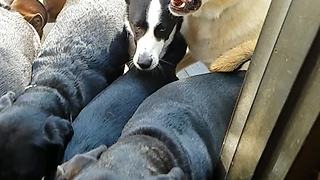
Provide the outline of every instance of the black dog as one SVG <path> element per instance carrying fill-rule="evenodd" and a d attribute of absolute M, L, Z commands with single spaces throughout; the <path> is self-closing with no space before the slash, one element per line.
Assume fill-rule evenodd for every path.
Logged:
<path fill-rule="evenodd" d="M 69 122 L 63 119 L 74 118 L 89 101 L 122 73 L 124 64 L 128 59 L 128 36 L 123 21 L 126 7 L 124 2 L 116 0 L 74 0 L 70 0 L 67 4 L 47 38 L 38 58 L 34 61 L 31 85 L 16 99 L 12 105 L 4 108 L 0 115 L 0 180 L 13 179 L 40 179 L 44 176 L 49 176 L 54 173 L 58 164 L 63 158 L 63 152 L 72 135 L 72 129 Z"/>
<path fill-rule="evenodd" d="M 145 100 L 134 114 L 125 127 L 119 140 L 112 146 L 108 149 L 104 146 L 98 148 L 88 153 L 76 156 L 61 166 L 58 171 L 56 179 L 62 179 L 66 180 L 73 179 L 83 180 L 88 179 L 94 180 L 103 179 L 112 179 L 116 180 L 131 179 L 137 180 L 142 179 L 212 179 L 213 171 L 218 159 L 224 135 L 226 130 L 243 80 L 244 73 L 239 73 L 217 74 L 208 74 L 194 77 L 172 83 L 159 90 Z M 109 132 L 105 132 L 107 137 Z"/>
<path fill-rule="evenodd" d="M 103 144 L 109 146 L 115 143 L 119 137 L 124 126 L 143 100 L 152 93 L 166 84 L 176 80 L 175 69 L 177 64 L 183 57 L 186 51 L 186 44 L 182 36 L 177 33 L 173 41 L 170 45 L 160 62 L 160 66 L 157 70 L 144 72 L 138 71 L 134 68 L 109 86 L 84 108 L 76 119 L 73 124 L 74 131 L 74 135 L 67 148 L 65 154 L 65 160 L 68 160 L 77 154 L 89 151 Z"/>

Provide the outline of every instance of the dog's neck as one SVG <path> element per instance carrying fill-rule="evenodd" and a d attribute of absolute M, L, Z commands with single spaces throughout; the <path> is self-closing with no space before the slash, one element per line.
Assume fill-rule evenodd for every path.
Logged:
<path fill-rule="evenodd" d="M 168 174 L 172 168 L 177 167 L 177 163 L 173 156 L 164 144 L 157 139 L 142 135 L 136 135 L 124 139 L 120 139 L 116 144 L 109 149 L 103 152 L 97 161 L 90 162 L 81 168 L 79 170 L 79 166 L 77 164 L 81 163 L 76 160 L 69 165 L 64 170 L 68 173 L 64 174 L 65 179 L 81 178 L 88 177 L 95 179 L 95 178 L 100 179 L 98 178 L 107 179 L 112 177 L 115 179 L 142 179 L 148 177 L 155 176 L 163 174 Z M 79 173 L 71 177 L 69 173 L 75 171 Z M 122 177 L 114 177 L 118 175 Z M 100 172 L 106 172 L 104 173 L 98 173 Z"/>
<path fill-rule="evenodd" d="M 169 172 L 172 168 L 176 166 L 176 163 L 172 155 L 165 145 L 158 140 L 147 136 L 139 135 L 131 136 L 131 137 L 120 140 L 115 146 L 109 149 L 109 153 L 101 156 L 102 162 L 113 171 L 118 171 L 123 175 L 127 174 L 129 178 L 130 177 L 147 177 L 153 175 L 161 174 L 165 174 Z M 135 171 L 128 172 L 127 169 L 122 167 L 131 166 L 135 163 Z M 121 159 L 125 158 L 124 157 L 128 160 L 124 163 Z M 126 154 L 130 151 L 130 155 Z"/>

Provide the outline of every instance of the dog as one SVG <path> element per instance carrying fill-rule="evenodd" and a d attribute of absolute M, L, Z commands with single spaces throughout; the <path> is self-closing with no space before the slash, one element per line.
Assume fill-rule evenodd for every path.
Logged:
<path fill-rule="evenodd" d="M 48 16 L 46 8 L 37 0 L 13 0 L 11 4 L 10 5 L 11 9 L 17 11 L 15 12 L 19 12 L 25 19 L 28 22 L 34 27 L 40 36 L 41 37 L 43 33 L 43 29 L 46 24 L 48 21 Z"/>
<path fill-rule="evenodd" d="M 170 11 L 177 16 L 184 16 L 184 22 L 182 26 L 182 32 L 189 46 L 189 52 L 180 65 L 180 69 L 200 59 L 212 72 L 229 72 L 237 69 L 244 63 L 250 59 L 252 55 L 268 10 L 271 0 L 190 0 L 171 0 L 170 7 Z"/>
<path fill-rule="evenodd" d="M 18 96 L 21 94 L 31 81 L 31 68 L 33 62 L 39 51 L 40 47 L 40 38 L 35 29 L 27 22 L 24 19 L 20 14 L 11 10 L 10 5 L 4 3 L 0 3 L 0 42 L 1 40 L 0 47 L 0 96 L 4 96 L 7 92 L 12 91 Z"/>
<path fill-rule="evenodd" d="M 174 16 L 170 13 L 168 8 L 169 0 L 126 0 L 127 6 L 127 15 L 125 20 L 126 24 L 127 30 L 133 38 L 135 46 L 135 50 L 133 50 L 133 62 L 136 67 L 141 70 L 151 70 L 157 67 L 161 58 L 165 53 L 170 44 L 173 40 L 176 33 L 180 31 L 181 26 L 182 22 L 182 17 L 178 17 Z"/>
<path fill-rule="evenodd" d="M 212 72 L 228 72 L 236 69 L 249 59 L 251 58 L 271 0 L 176 0 L 165 1 L 153 0 L 149 0 L 145 2 L 138 1 L 136 6 L 129 6 L 129 12 L 134 11 L 142 11 L 139 23 L 135 23 L 133 18 L 130 19 L 130 12 L 128 20 L 130 25 L 128 29 L 133 32 L 137 41 L 137 48 L 134 58 L 135 65 L 139 68 L 149 70 L 155 67 L 158 63 L 158 57 L 165 48 L 164 42 L 170 41 L 170 38 L 165 38 L 166 41 L 161 41 L 157 34 L 167 35 L 172 33 L 177 29 L 173 28 L 176 24 L 173 20 L 174 18 L 168 15 L 168 9 L 175 17 L 183 17 L 183 22 L 180 30 L 187 42 L 189 51 L 179 65 L 177 69 L 181 69 L 200 59 Z M 146 65 L 141 66 L 142 59 L 150 59 Z M 140 58 L 140 64 L 138 63 Z"/>
<path fill-rule="evenodd" d="M 42 1 L 36 0 L 13 0 L 8 2 L 6 2 L 10 4 L 11 9 L 16 11 L 23 15 L 26 20 L 31 24 L 32 24 L 37 31 L 41 37 L 43 33 L 43 29 L 46 24 L 48 23 L 55 22 L 58 15 L 64 6 L 66 2 L 66 0 L 40 0 Z"/>
<path fill-rule="evenodd" d="M 0 148 L 1 153 L 0 157 L 1 161 L 0 166 L 0 175 L 1 179 L 6 180 L 14 179 L 17 180 L 26 180 L 41 179 L 45 174 L 47 175 L 52 173 L 62 156 L 66 143 L 71 139 L 72 133 L 72 129 L 71 124 L 67 121 L 62 119 L 57 116 L 52 116 L 49 114 L 38 108 L 22 106 L 18 103 L 11 106 L 10 110 L 5 109 L 1 112 L 0 121 L 1 138 L 0 143 L 2 145 Z M 29 119 L 25 119 L 26 116 L 31 118 Z"/>
<path fill-rule="evenodd" d="M 42 4 L 43 4 L 47 12 L 48 16 L 48 22 L 55 22 L 57 18 L 57 17 L 63 8 L 66 2 L 66 0 L 42 0 Z"/>
<path fill-rule="evenodd" d="M 120 135 L 123 128 L 143 100 L 161 87 L 173 81 L 177 80 L 175 73 L 176 66 L 185 54 L 187 45 L 182 36 L 177 33 L 174 39 L 169 46 L 164 57 L 160 61 L 160 65 L 158 69 L 151 71 L 138 71 L 134 66 L 124 75 L 114 82 L 96 97 L 82 110 L 73 123 L 74 135 L 65 152 L 65 161 L 71 159 L 74 155 L 87 152 L 102 145 L 110 146 L 116 142 Z"/>
<path fill-rule="evenodd" d="M 142 179 L 178 179 L 213 179 L 213 170 L 218 160 L 222 143 L 244 76 L 244 72 L 236 72 L 234 73 L 210 73 L 181 80 L 168 84 L 150 96 L 142 103 L 124 128 L 118 141 L 109 148 L 102 146 L 90 152 L 74 156 L 70 161 L 66 162 L 59 167 L 56 176 L 55 180 L 67 180 L 76 179 L 80 180 L 89 179 L 93 180 L 98 179 L 131 179 L 135 180 Z M 109 136 L 109 132 L 104 132 L 105 136 Z"/>
<path fill-rule="evenodd" d="M 65 148 L 73 133 L 70 121 L 75 118 L 83 107 L 101 91 L 123 73 L 123 66 L 129 60 L 128 47 L 128 34 L 124 27 L 124 20 L 126 6 L 125 2 L 116 0 L 69 0 L 59 16 L 55 25 L 48 35 L 39 53 L 32 66 L 32 77 L 30 85 L 11 103 L 6 102 L 7 106 L 3 105 L 0 115 L 0 146 L 1 150 L 0 161 L 0 179 L 30 179 L 35 180 L 40 179 L 44 176 L 49 177 L 54 174 L 57 166 L 62 160 Z"/>

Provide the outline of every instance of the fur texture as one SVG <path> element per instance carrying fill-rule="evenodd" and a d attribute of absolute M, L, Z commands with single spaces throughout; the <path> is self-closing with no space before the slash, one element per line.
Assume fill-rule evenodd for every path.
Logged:
<path fill-rule="evenodd" d="M 127 124 L 122 132 L 120 139 L 108 149 L 104 145 L 88 153 L 75 156 L 74 158 L 60 166 L 56 176 L 58 180 L 67 180 L 76 179 L 80 180 L 91 179 L 110 179 L 114 180 L 123 179 L 131 179 L 135 180 L 142 179 L 158 180 L 163 179 L 174 179 L 178 180 L 187 179 L 212 179 L 213 173 L 213 169 L 217 162 L 225 132 L 228 126 L 229 120 L 243 80 L 244 73 L 215 74 L 213 73 L 194 77 L 172 83 L 162 88 L 146 99 L 139 107 Z"/>
<path fill-rule="evenodd" d="M 37 0 L 13 0 L 12 4 L 10 5 L 12 9 L 24 16 L 25 19 L 36 29 L 40 36 L 42 36 L 43 32 L 43 29 L 46 24 L 48 19 L 47 16 L 47 12 L 44 6 Z"/>
<path fill-rule="evenodd" d="M 25 21 L 21 15 L 13 11 L 0 7 L 0 47 L 0 96 L 4 95 L 9 91 L 13 91 L 17 95 L 21 94 L 26 86 L 30 83 L 31 77 L 31 65 L 39 51 L 40 45 L 40 40 L 39 36 L 33 27 L 26 21 Z"/>
<path fill-rule="evenodd" d="M 200 9 L 193 14 L 189 14 L 184 17 L 184 21 L 182 25 L 182 32 L 187 42 L 190 51 L 178 67 L 180 69 L 198 60 L 203 61 L 211 71 L 218 72 L 228 72 L 236 69 L 246 61 L 250 59 L 252 55 L 260 32 L 271 0 L 203 0 Z"/>
<path fill-rule="evenodd" d="M 46 39 L 32 67 L 33 72 L 30 86 L 11 104 L 4 108 L 0 114 L 0 180 L 12 179 L 35 180 L 40 179 L 44 176 L 49 176 L 55 171 L 58 164 L 62 159 L 65 148 L 73 133 L 70 123 L 63 119 L 72 120 L 88 102 L 122 73 L 124 64 L 128 59 L 128 40 L 127 33 L 124 28 L 125 2 L 116 0 L 69 0 L 53 28 Z M 22 50 L 28 46 L 17 46 Z M 16 44 L 21 43 L 17 39 Z"/>
<path fill-rule="evenodd" d="M 75 155 L 89 151 L 103 144 L 109 147 L 117 141 L 123 128 L 140 104 L 145 98 L 164 85 L 177 79 L 175 75 L 175 67 L 185 54 L 186 48 L 186 44 L 181 35 L 177 33 L 175 38 L 160 63 L 159 68 L 152 71 L 140 72 L 133 67 L 128 72 L 110 85 L 83 109 L 73 123 L 74 131 L 74 135 L 65 152 L 65 160 L 69 160 Z"/>

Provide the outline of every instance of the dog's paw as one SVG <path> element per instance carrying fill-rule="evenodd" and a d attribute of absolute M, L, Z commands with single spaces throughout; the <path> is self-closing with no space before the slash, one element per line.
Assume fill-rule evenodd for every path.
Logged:
<path fill-rule="evenodd" d="M 209 68 L 210 72 L 231 72 L 237 70 L 243 63 L 243 61 L 228 61 L 228 59 L 224 59 L 224 57 L 220 57 L 222 58 L 219 58 L 212 63 Z"/>
<path fill-rule="evenodd" d="M 251 40 L 242 43 L 231 49 L 225 52 L 220 56 L 216 59 L 213 62 L 209 67 L 210 72 L 229 72 L 237 70 L 240 66 L 249 60 L 250 60 L 253 54 L 257 40 Z"/>

